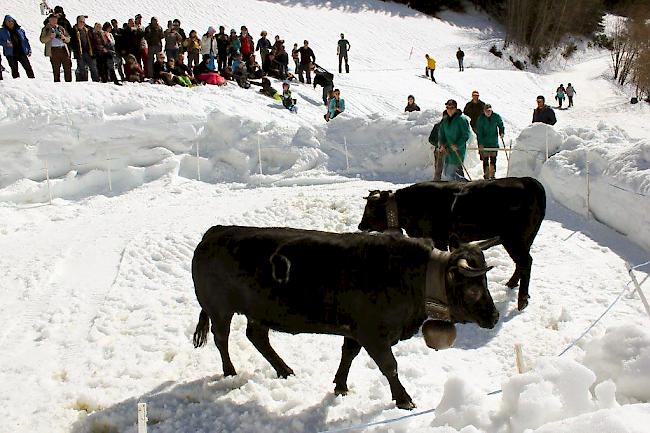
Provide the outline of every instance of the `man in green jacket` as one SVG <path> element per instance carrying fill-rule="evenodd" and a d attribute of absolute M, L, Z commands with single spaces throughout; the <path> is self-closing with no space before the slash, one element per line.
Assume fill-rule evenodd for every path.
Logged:
<path fill-rule="evenodd" d="M 441 179 L 443 167 L 443 161 L 444 157 L 441 153 L 439 144 L 440 126 L 442 122 L 448 115 L 446 111 L 443 110 L 442 119 L 435 124 L 429 136 L 428 141 L 432 145 L 432 149 L 434 153 L 434 174 L 433 181 L 440 181 Z"/>
<path fill-rule="evenodd" d="M 498 141 L 499 137 L 503 138 L 505 130 L 502 119 L 498 113 L 494 113 L 490 104 L 485 104 L 484 111 L 477 120 L 476 132 L 480 157 L 483 163 L 484 179 L 495 179 L 496 162 L 498 151 L 493 149 L 498 149 L 499 145 Z"/>
<path fill-rule="evenodd" d="M 444 164 L 442 176 L 442 180 L 468 180 L 464 177 L 463 168 L 463 162 L 466 151 L 466 144 L 470 137 L 470 128 L 467 120 L 457 108 L 457 102 L 451 98 L 445 103 L 446 111 L 449 116 L 442 120 L 440 127 L 439 142 L 441 151 L 444 155 Z"/>

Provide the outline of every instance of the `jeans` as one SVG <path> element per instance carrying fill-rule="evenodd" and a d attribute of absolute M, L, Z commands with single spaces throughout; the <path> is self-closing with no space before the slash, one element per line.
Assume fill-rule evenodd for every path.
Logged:
<path fill-rule="evenodd" d="M 463 169 L 461 165 L 458 165 L 449 163 L 445 163 L 443 169 L 442 176 L 442 180 L 447 181 L 467 181 L 463 174 Z"/>
<path fill-rule="evenodd" d="M 458 58 L 459 67 L 459 71 L 464 71 L 464 60 L 465 59 L 461 58 L 459 60 Z"/>
<path fill-rule="evenodd" d="M 99 76 L 97 66 L 94 59 L 87 53 L 83 53 L 77 60 L 77 81 L 88 81 L 88 68 L 90 68 L 90 72 L 92 81 L 97 82 L 99 81 Z"/>
<path fill-rule="evenodd" d="M 178 47 L 173 49 L 166 49 L 165 52 L 166 56 L 166 60 L 172 59 L 177 60 L 179 51 Z"/>
<path fill-rule="evenodd" d="M 6 56 L 10 67 L 13 78 L 19 78 L 20 74 L 19 75 L 18 64 L 19 62 L 25 70 L 28 77 L 30 78 L 34 78 L 34 73 L 30 64 L 29 59 L 26 55 L 21 55 L 19 56 Z"/>

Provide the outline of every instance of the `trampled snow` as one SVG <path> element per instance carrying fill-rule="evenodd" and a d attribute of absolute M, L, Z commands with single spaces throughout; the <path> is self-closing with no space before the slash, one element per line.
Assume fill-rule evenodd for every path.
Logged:
<path fill-rule="evenodd" d="M 256 36 L 262 28 L 284 37 L 287 47 L 308 38 L 320 65 L 336 71 L 336 40 L 342 31 L 351 42 L 351 73 L 334 76 L 348 107 L 346 113 L 326 125 L 319 87 L 294 85 L 300 114 L 289 113 L 273 100 L 234 86 L 187 89 L 161 86 L 77 83 L 54 85 L 37 36 L 43 20 L 36 1 L 19 0 L 4 8 L 24 26 L 34 48 L 35 81 L 6 79 L 0 83 L 0 153 L 4 161 L 0 174 L 0 294 L 0 384 L 0 432 L 136 432 L 136 402 L 148 402 L 150 432 L 317 432 L 401 417 L 406 413 L 394 408 L 387 382 L 364 350 L 351 366 L 348 397 L 334 397 L 332 380 L 340 358 L 340 337 L 271 333 L 271 343 L 297 374 L 282 381 L 245 337 L 246 318 L 235 316 L 231 330 L 231 355 L 239 375 L 224 379 L 218 352 L 213 345 L 195 351 L 190 342 L 199 313 L 189 269 L 193 250 L 204 232 L 214 224 L 296 227 L 341 232 L 356 231 L 368 189 L 393 189 L 431 177 L 431 154 L 426 139 L 446 100 L 454 97 L 462 107 L 475 87 L 506 121 L 506 143 L 513 146 L 509 175 L 533 175 L 544 183 L 549 198 L 547 216 L 532 249 L 531 305 L 523 312 L 516 311 L 516 293 L 504 285 L 515 267 L 501 246 L 487 251 L 489 287 L 502 318 L 493 331 L 460 324 L 455 348 L 434 353 L 418 335 L 393 347 L 403 384 L 421 410 L 436 408 L 436 412 L 366 429 L 379 432 L 609 432 L 645 432 L 650 421 L 648 321 L 639 298 L 630 289 L 598 325 L 564 355 L 557 358 L 609 305 L 630 282 L 624 264 L 648 261 L 650 190 L 648 104 L 627 105 L 628 96 L 608 81 L 608 53 L 589 49 L 570 61 L 551 59 L 542 69 L 523 72 L 486 51 L 504 38 L 501 28 L 480 13 L 445 13 L 435 20 L 398 5 L 371 0 L 365 2 L 199 1 L 139 2 L 62 2 L 69 19 L 83 13 L 93 22 L 136 15 L 179 18 L 185 30 L 204 32 L 208 25 L 248 26 Z M 529 125 L 536 95 L 544 94 L 550 104 L 557 84 L 571 81 L 577 89 L 576 107 L 557 111 L 557 126 Z M 425 52 L 437 58 L 436 85 L 422 78 Z M 527 373 L 516 374 L 513 345 L 523 343 Z M 474 149 L 464 161 L 473 179 L 482 172 Z M 402 114 L 408 94 L 414 94 L 423 112 Z M 459 45 L 466 53 L 466 72 L 458 74 L 454 54 Z M 498 177 L 507 173 L 506 155 L 499 154 Z M 589 163 L 589 214 L 587 210 L 587 159 Z M 646 266 L 636 272 L 642 282 Z"/>

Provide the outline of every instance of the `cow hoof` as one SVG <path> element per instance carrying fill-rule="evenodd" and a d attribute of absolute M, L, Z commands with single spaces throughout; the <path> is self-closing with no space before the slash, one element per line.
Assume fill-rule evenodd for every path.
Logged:
<path fill-rule="evenodd" d="M 294 373 L 292 369 L 287 367 L 287 369 L 282 371 L 277 371 L 277 374 L 278 378 L 286 379 L 290 376 L 295 374 Z"/>
<path fill-rule="evenodd" d="M 511 289 L 513 289 L 518 286 L 518 279 L 514 280 L 510 279 L 506 284 L 507 287 Z"/>
<path fill-rule="evenodd" d="M 528 305 L 528 300 L 529 296 L 526 297 L 518 300 L 518 309 L 519 311 L 523 311 Z"/>
<path fill-rule="evenodd" d="M 404 401 L 396 402 L 396 406 L 400 409 L 407 410 L 412 410 L 417 406 L 410 400 L 406 400 L 408 401 Z"/>
<path fill-rule="evenodd" d="M 349 391 L 347 385 L 336 385 L 334 392 L 336 396 L 345 396 L 347 395 Z"/>

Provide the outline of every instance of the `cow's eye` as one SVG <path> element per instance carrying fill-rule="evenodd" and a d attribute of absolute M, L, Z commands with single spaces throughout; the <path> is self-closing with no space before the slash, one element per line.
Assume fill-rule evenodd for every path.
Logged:
<path fill-rule="evenodd" d="M 470 287 L 465 289 L 464 294 L 465 297 L 468 301 L 473 302 L 477 302 L 482 297 L 483 291 L 478 288 L 472 287 Z"/>

